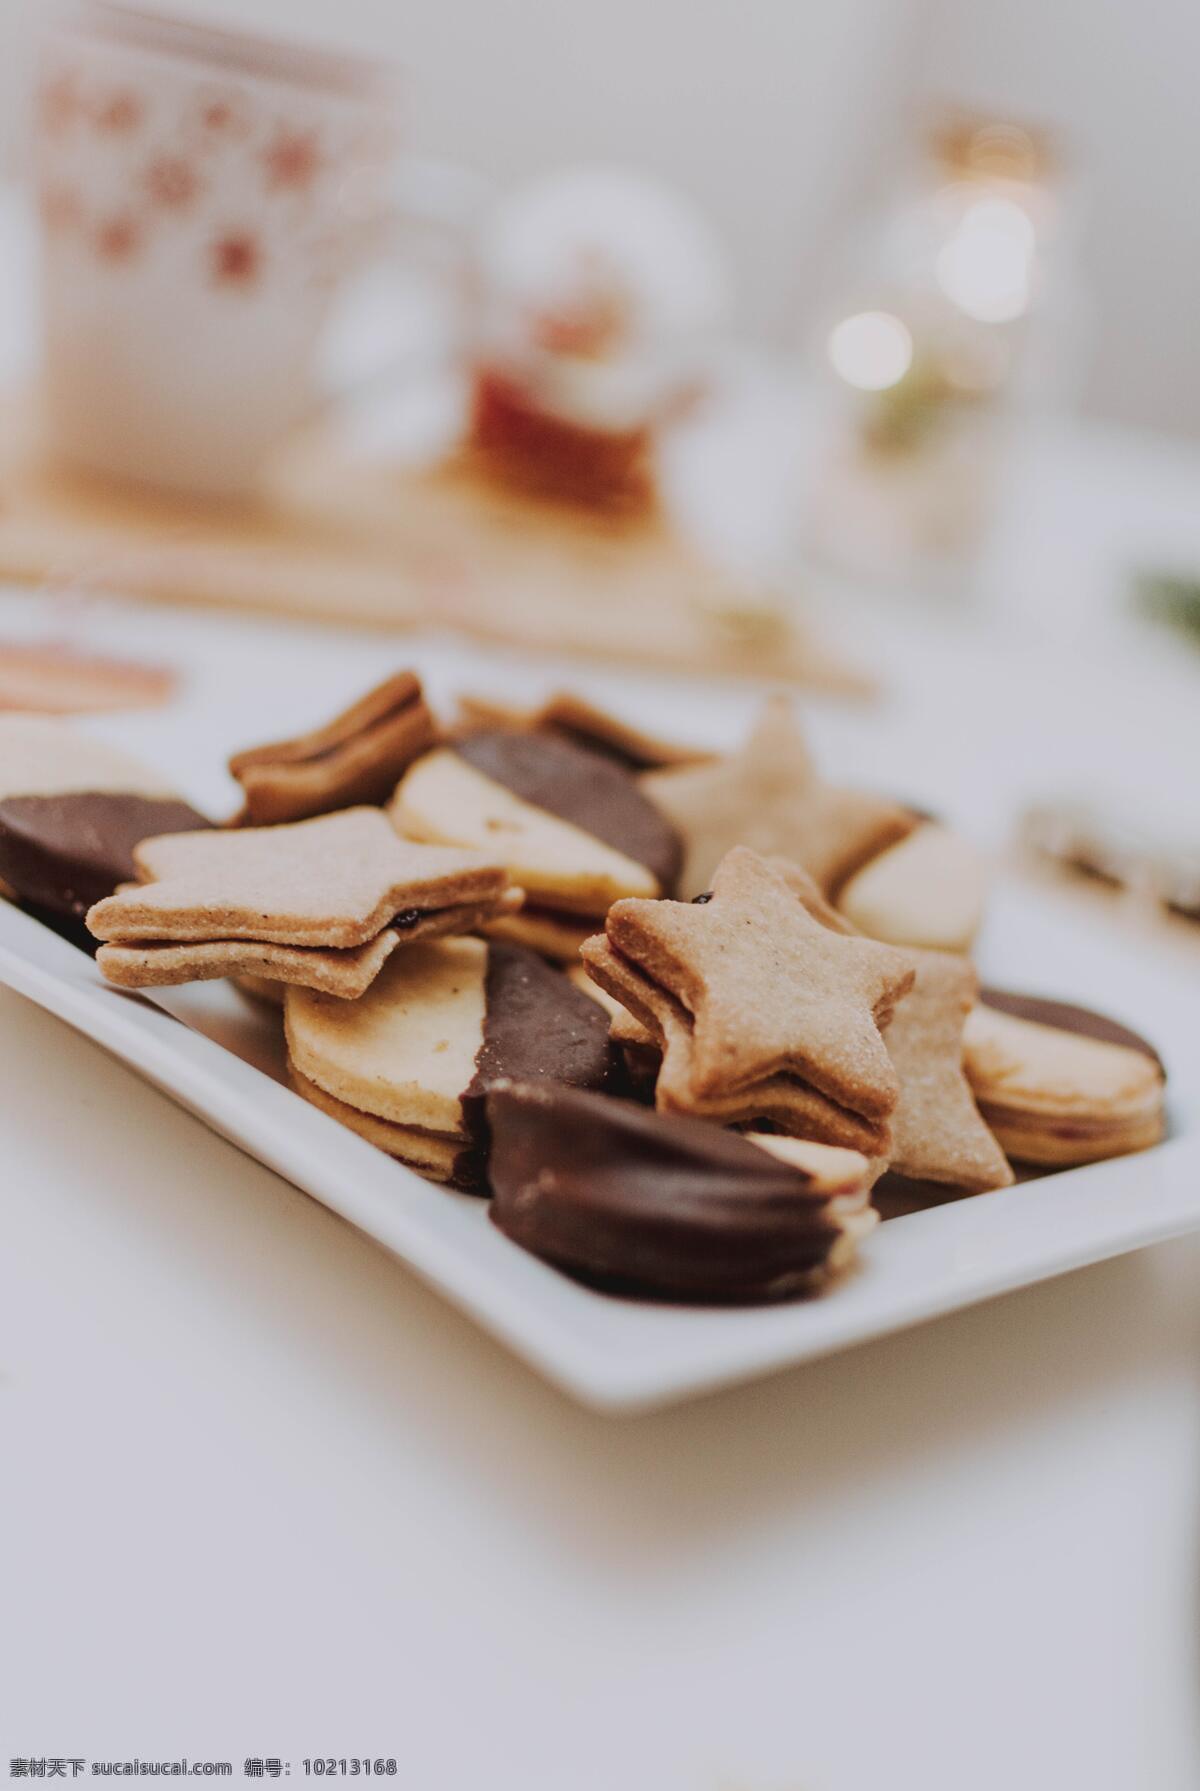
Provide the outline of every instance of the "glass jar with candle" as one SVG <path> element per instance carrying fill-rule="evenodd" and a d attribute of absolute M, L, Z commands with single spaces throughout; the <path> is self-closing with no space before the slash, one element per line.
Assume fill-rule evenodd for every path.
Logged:
<path fill-rule="evenodd" d="M 931 132 L 921 164 L 850 246 L 841 264 L 837 296 L 823 308 L 820 327 L 822 453 L 807 534 L 816 557 L 852 574 L 919 585 L 962 581 L 989 519 L 1001 452 L 1012 419 L 1071 391 L 1086 337 L 1062 177 L 1047 137 L 1026 127 L 959 115 L 943 121 Z"/>

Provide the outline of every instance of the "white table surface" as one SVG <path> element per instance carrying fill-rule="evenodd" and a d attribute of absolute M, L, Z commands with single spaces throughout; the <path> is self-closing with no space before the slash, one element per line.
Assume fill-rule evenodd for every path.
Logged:
<path fill-rule="evenodd" d="M 936 1791 L 1194 1791 L 1200 1779 L 1197 1707 L 1200 1568 L 1200 1238 L 1148 1250 L 801 1370 L 637 1420 L 591 1416 L 553 1393 L 349 1227 L 231 1148 L 54 1019 L 0 990 L 0 1771 L 12 1756 L 229 1759 L 326 1755 L 395 1755 L 401 1784 L 427 1791 Z M 822 750 L 855 775 L 886 764 L 992 838 L 1053 756 L 1068 778 L 1190 792 L 1190 778 L 1165 779 L 1194 740 L 1196 673 L 1177 649 L 1129 639 L 1109 596 L 1130 555 L 1200 556 L 1195 456 L 1162 445 L 1100 435 L 1045 438 L 1022 462 L 979 614 L 947 625 L 880 608 L 872 621 L 897 693 L 880 715 L 821 709 L 812 722 Z M 862 619 L 831 614 L 853 637 Z"/>

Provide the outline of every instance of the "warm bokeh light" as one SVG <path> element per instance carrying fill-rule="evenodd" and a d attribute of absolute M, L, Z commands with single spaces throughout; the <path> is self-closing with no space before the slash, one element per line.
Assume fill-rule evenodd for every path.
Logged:
<path fill-rule="evenodd" d="M 880 391 L 897 384 L 909 370 L 914 355 L 911 333 L 901 319 L 884 311 L 867 311 L 845 318 L 831 332 L 828 343 L 828 357 L 835 371 L 848 383 L 861 390 Z"/>
<path fill-rule="evenodd" d="M 981 322 L 998 323 L 1013 321 L 1029 308 L 1036 241 L 1034 228 L 1025 210 L 1013 199 L 995 196 L 980 199 L 967 207 L 954 232 L 936 257 L 936 278 L 944 294 L 965 314 Z"/>

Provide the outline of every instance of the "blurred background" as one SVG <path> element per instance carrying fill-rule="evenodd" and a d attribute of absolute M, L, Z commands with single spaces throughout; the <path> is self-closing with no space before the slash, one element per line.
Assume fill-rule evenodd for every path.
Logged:
<path fill-rule="evenodd" d="M 102 682 L 60 656 L 113 646 L 117 617 L 95 601 L 141 597 L 496 644 L 518 656 L 517 682 L 681 673 L 727 683 L 709 715 L 733 735 L 736 680 L 790 684 L 856 719 L 827 725 L 844 763 L 867 776 L 903 735 L 915 753 L 909 777 L 989 837 L 1092 869 L 1184 916 L 1200 912 L 1200 842 L 1182 790 L 1196 738 L 1200 579 L 1200 245 L 1191 193 L 1200 12 L 1175 0 L 1009 0 L 846 0 L 836 8 L 613 0 L 600 11 L 535 0 L 398 9 L 384 0 L 160 0 L 139 10 L 92 0 L 1 0 L 0 575 L 14 587 L 0 659 L 0 701 L 32 707 Z M 1018 738 L 1002 733 L 1016 690 L 1023 709 Z"/>
<path fill-rule="evenodd" d="M 1088 414 L 1193 435 L 1200 431 L 1200 253 L 1192 192 L 1196 137 L 1194 82 L 1200 55 L 1200 11 L 1177 0 L 1148 0 L 1134 9 L 1112 0 L 1012 0 L 1001 8 L 976 0 L 844 0 L 838 7 L 804 8 L 773 0 L 745 0 L 737 7 L 696 0 L 614 0 L 598 11 L 541 0 L 455 0 L 402 10 L 383 0 L 189 0 L 176 11 L 251 28 L 282 31 L 398 58 L 408 75 L 405 105 L 409 142 L 424 151 L 476 164 L 506 182 L 563 162 L 618 157 L 681 184 L 707 207 L 737 263 L 739 308 L 750 325 L 782 334 L 817 300 L 821 268 L 863 206 L 883 194 L 898 155 L 905 156 L 933 105 L 948 102 L 1048 127 L 1058 135 L 1082 186 L 1081 256 L 1095 308 L 1096 340 L 1082 380 L 1081 403 Z M 51 9 L 46 0 L 1 0 L 0 104 L 10 168 L 16 161 L 35 32 Z"/>
<path fill-rule="evenodd" d="M 959 835 L 988 881 L 1009 984 L 1074 995 L 1103 960 L 1093 1002 L 1158 1040 L 1164 987 L 1193 987 L 1200 953 L 1200 232 L 1194 197 L 1200 10 L 1194 0 L 604 0 L 138 0 L 0 0 L 0 708 L 67 712 L 154 764 L 206 813 L 230 812 L 227 752 L 304 733 L 397 667 L 415 664 L 439 715 L 474 693 L 526 717 L 563 689 L 641 729 L 720 753 L 744 739 L 768 689 L 792 695 L 823 777 L 914 804 Z M 380 1352 L 357 1256 L 313 1358 L 332 1403 L 278 1402 L 206 1452 L 181 1428 L 178 1456 L 212 1504 L 192 1530 L 250 1550 L 296 1489 L 260 1480 L 249 1519 L 210 1473 L 234 1460 L 309 1461 L 311 1437 L 362 1421 L 353 1489 L 385 1489 L 355 1578 L 337 1535 L 324 1566 L 389 1628 L 367 1695 L 395 1663 L 396 1612 L 428 1578 L 435 1640 L 416 1713 L 418 1740 L 496 1752 L 490 1725 L 460 1722 L 463 1678 L 493 1696 L 524 1760 L 528 1678 L 550 1663 L 550 1748 L 582 1710 L 567 1636 L 597 1601 L 586 1696 L 684 1739 L 734 1736 L 740 1771 L 686 1782 L 771 1790 L 828 1783 L 892 1784 L 908 1736 L 925 1771 L 931 1658 L 958 1785 L 1014 1784 L 1036 1756 L 1047 1784 L 1196 1786 L 1193 1256 L 1167 1302 L 1147 1260 L 1045 1289 L 1042 1306 L 888 1354 L 877 1387 L 858 1359 L 805 1416 L 798 1386 L 768 1391 L 746 1456 L 746 1405 L 695 1410 L 690 1457 L 639 1418 L 642 1456 L 597 1439 L 582 1476 L 506 1442 L 511 1383 L 427 1390 L 406 1304 L 395 1350 Z M 104 1356 L 90 1258 L 45 1301 L 49 1360 L 75 1367 L 76 1322 L 107 1436 L 145 1434 L 133 1276 L 161 1290 L 174 1248 L 152 1235 L 104 1297 L 122 1324 L 120 1354 Z M 290 1584 L 253 1606 L 244 1670 L 211 1547 L 199 1550 L 195 1673 L 163 1649 L 162 1712 L 228 1656 L 253 1698 L 316 1683 Z M 143 1486 L 115 1477 L 116 1547 L 64 1519 L 80 1612 L 142 1611 L 119 1578 L 142 1547 Z M 106 1633 L 78 1673 L 106 1734 L 145 1687 Z M 892 1599 L 870 1714 L 831 1637 L 861 1652 L 861 1611 Z M 401 1461 L 420 1480 L 415 1579 L 381 1601 L 375 1554 L 405 1571 Z M 204 1355 L 204 1401 L 163 1404 L 177 1428 L 225 1400 L 213 1362 L 258 1388 L 249 1347 Z M 341 1346 L 352 1335 L 401 1387 L 346 1404 Z M 258 1260 L 220 1204 L 216 1159 L 203 1210 L 229 1232 L 230 1287 Z M 1023 1488 L 997 1446 L 1028 1402 L 1035 1476 Z M 290 1530 L 321 1581 L 324 1481 Z M 157 1500 L 148 1564 L 179 1556 L 176 1509 Z M 460 1442 L 486 1407 L 476 1491 L 463 1505 Z M 699 1579 L 726 1588 L 722 1651 L 704 1634 Z M 446 1592 L 446 1566 L 496 1610 L 504 1635 Z M 132 1223 L 164 1207 L 152 1148 Z M 543 1423 L 577 1468 L 579 1435 L 556 1404 Z M 510 1607 L 527 1611 L 543 1654 L 514 1650 Z M 522 1597 L 495 1599 L 494 1560 L 515 1562 Z M 37 1436 L 79 1451 L 53 1400 Z M 29 1109 L 39 1136 L 57 1098 L 50 1076 Z M 721 1685 L 697 1731 L 696 1669 Z M 1014 1682 L 1016 1720 L 996 1723 L 994 1686 Z M 421 1449 L 406 1387 L 437 1420 Z M 26 1610 L 67 1632 L 40 1585 Z M 824 1492 L 845 1533 L 811 1526 Z M 595 1772 L 630 1750 L 619 1722 Z M 218 1275 L 220 1337 L 236 1306 Z M 750 1531 L 756 1577 L 730 1545 Z M 974 1486 L 945 1444 L 977 1457 Z M 877 1522 L 863 1490 L 881 1467 Z M 114 1430 L 111 1391 L 134 1402 Z M 328 1286 L 324 1241 L 310 1285 Z M 555 1600 L 538 1602 L 535 1555 Z M 915 1610 L 935 1645 L 913 1646 Z M 394 1463 L 376 1446 L 397 1422 Z"/>

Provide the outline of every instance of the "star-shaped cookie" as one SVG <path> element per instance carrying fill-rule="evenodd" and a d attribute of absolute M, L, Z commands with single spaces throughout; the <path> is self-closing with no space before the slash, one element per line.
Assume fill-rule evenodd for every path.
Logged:
<path fill-rule="evenodd" d="M 971 1193 L 1009 1186 L 1014 1176 L 1003 1150 L 981 1116 L 963 1068 L 963 1028 L 977 996 L 977 980 L 973 968 L 961 956 L 922 950 L 911 953 L 917 969 L 912 989 L 899 1004 L 886 1032 L 887 1048 L 901 1080 L 901 1095 L 892 1117 L 893 1144 L 890 1169 L 910 1179 L 945 1183 Z"/>
<path fill-rule="evenodd" d="M 828 785 L 819 779 L 788 700 L 776 697 L 767 703 L 745 744 L 731 756 L 696 766 L 650 772 L 640 778 L 641 787 L 683 834 L 686 850 L 679 892 L 687 898 L 707 890 L 717 864 L 734 845 L 747 845 L 765 856 L 779 855 L 803 866 L 826 893 L 834 890 L 866 862 L 912 830 L 917 821 L 908 809 L 865 792 Z"/>
<path fill-rule="evenodd" d="M 729 1093 L 703 1097 L 693 1089 L 693 1023 L 686 1007 L 612 948 L 604 934 L 588 940 L 582 950 L 583 963 L 596 985 L 623 1004 L 611 1026 L 612 1041 L 624 1049 L 628 1067 L 654 1091 L 654 1103 L 660 1111 L 705 1118 L 727 1127 L 769 1121 L 785 1133 L 861 1151 L 872 1157 L 885 1157 L 891 1146 L 891 1131 L 885 1120 L 870 1120 L 841 1106 L 794 1076 L 780 1073 Z"/>
<path fill-rule="evenodd" d="M 899 1082 L 880 1032 L 913 979 L 911 960 L 891 947 L 833 933 L 811 917 L 783 877 L 755 852 L 739 846 L 726 855 L 714 875 L 710 900 L 703 904 L 625 899 L 612 906 L 605 926 L 609 943 L 652 981 L 676 997 L 693 1017 L 692 1087 L 700 1098 L 728 1094 L 777 1074 L 793 1074 L 836 1103 L 870 1119 L 887 1119 L 899 1097 Z"/>
<path fill-rule="evenodd" d="M 294 946 L 359 947 L 399 919 L 400 930 L 437 910 L 462 909 L 472 925 L 481 910 L 495 912 L 503 903 L 510 879 L 501 864 L 473 851 L 423 845 L 400 839 L 380 809 L 359 807 L 296 823 L 257 829 L 235 829 L 160 836 L 141 842 L 133 856 L 143 881 L 99 902 L 89 911 L 88 924 L 95 937 L 114 942 L 255 940 Z"/>

